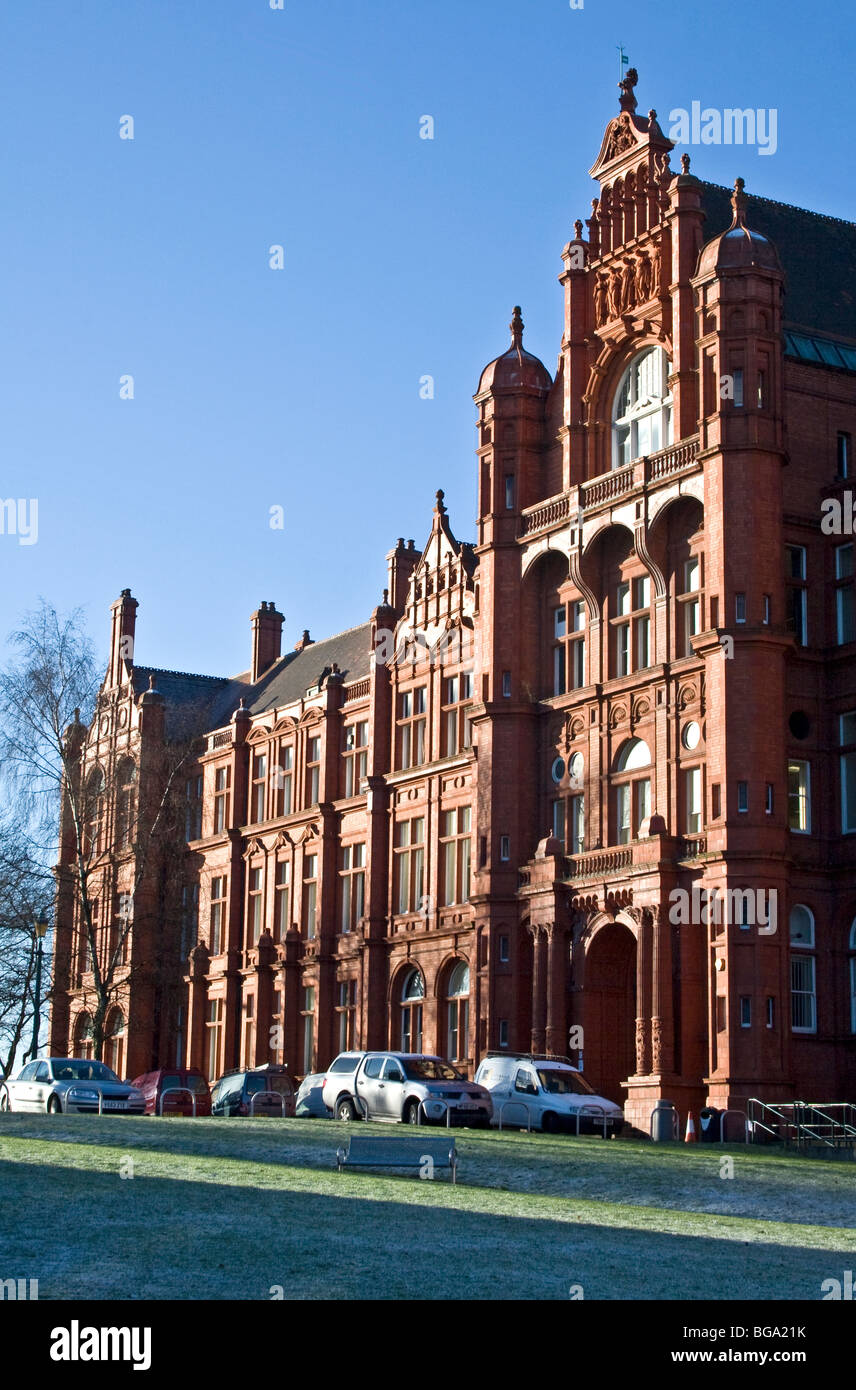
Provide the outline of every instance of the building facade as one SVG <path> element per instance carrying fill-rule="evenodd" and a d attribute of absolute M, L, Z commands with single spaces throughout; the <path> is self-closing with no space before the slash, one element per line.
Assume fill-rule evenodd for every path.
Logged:
<path fill-rule="evenodd" d="M 141 852 L 132 828 L 146 798 L 147 772 L 191 730 L 179 777 L 183 809 L 180 870 L 149 868 L 134 896 L 108 1051 L 129 1075 L 183 1058 L 215 1077 L 233 1065 L 282 1061 L 298 1074 L 325 1067 L 341 1047 L 392 1047 L 441 1053 L 471 1072 L 489 1047 L 569 1054 L 641 1130 L 661 1096 L 685 1110 L 762 1099 L 856 1099 L 856 599 L 854 577 L 852 437 L 856 415 L 856 225 L 701 182 L 684 154 L 677 174 L 655 112 L 639 116 L 631 70 L 591 173 L 600 191 L 562 252 L 565 325 L 555 376 L 524 347 L 520 309 L 513 310 L 510 348 L 485 368 L 478 383 L 478 517 L 475 543 L 457 540 L 439 492 L 426 546 L 400 540 L 388 556 L 384 599 L 362 626 L 282 652 L 283 615 L 267 601 L 253 615 L 251 669 L 230 680 L 139 668 L 132 660 L 136 603 L 127 590 L 113 607 L 111 661 L 91 727 L 74 726 L 82 778 L 103 775 L 107 788 L 98 852 L 104 941 Z M 63 878 L 61 847 L 51 1048 L 80 1052 L 87 1040 L 87 966 L 73 894 Z"/>

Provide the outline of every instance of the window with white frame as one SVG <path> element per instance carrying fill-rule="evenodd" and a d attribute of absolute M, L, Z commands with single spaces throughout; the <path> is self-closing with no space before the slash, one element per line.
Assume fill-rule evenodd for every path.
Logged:
<path fill-rule="evenodd" d="M 614 401 L 612 424 L 612 468 L 619 468 L 638 458 L 656 452 L 672 443 L 672 394 L 667 382 L 671 367 L 663 348 L 653 347 L 643 351 L 633 358 L 622 377 Z"/>
<path fill-rule="evenodd" d="M 702 775 L 700 766 L 684 771 L 685 829 L 687 834 L 698 834 L 702 828 Z"/>
<path fill-rule="evenodd" d="M 467 1060 L 469 1039 L 469 1011 L 470 977 L 469 966 L 463 961 L 459 961 L 452 967 L 448 981 L 446 1003 L 447 1020 L 445 1057 L 452 1062 L 462 1062 Z"/>
<path fill-rule="evenodd" d="M 399 822 L 396 827 L 396 841 L 394 850 L 397 886 L 397 913 L 402 914 L 420 911 L 424 890 L 424 856 L 425 824 L 424 817 L 415 817 Z"/>
<path fill-rule="evenodd" d="M 365 895 L 365 843 L 360 843 L 344 847 L 341 851 L 341 931 L 344 935 L 355 929 L 364 913 Z"/>
<path fill-rule="evenodd" d="M 651 757 L 649 747 L 642 739 L 629 739 L 621 748 L 615 762 L 615 771 L 613 775 L 614 799 L 614 844 L 626 844 L 638 837 L 642 823 L 651 816 L 651 784 L 649 771 L 639 776 L 640 769 L 650 769 Z"/>
<path fill-rule="evenodd" d="M 814 1033 L 817 1027 L 816 992 L 815 927 L 813 914 L 807 906 L 797 904 L 791 910 L 789 920 L 791 954 L 790 959 L 791 989 L 791 1024 L 793 1032 Z"/>
<path fill-rule="evenodd" d="M 358 796 L 363 782 L 367 777 L 368 755 L 368 721 L 364 720 L 346 726 L 344 733 L 344 762 L 345 766 L 344 789 L 344 797 Z"/>

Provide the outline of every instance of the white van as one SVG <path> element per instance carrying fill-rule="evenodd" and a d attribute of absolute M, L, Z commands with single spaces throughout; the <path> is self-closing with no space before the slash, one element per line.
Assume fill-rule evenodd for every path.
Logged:
<path fill-rule="evenodd" d="M 525 1126 L 528 1118 L 532 1128 L 552 1133 L 562 1130 L 584 1134 L 618 1135 L 623 1127 L 622 1107 L 596 1094 L 581 1072 L 565 1059 L 504 1051 L 488 1053 L 478 1066 L 473 1080 L 490 1091 L 494 1106 L 493 1124 L 508 1127 Z"/>

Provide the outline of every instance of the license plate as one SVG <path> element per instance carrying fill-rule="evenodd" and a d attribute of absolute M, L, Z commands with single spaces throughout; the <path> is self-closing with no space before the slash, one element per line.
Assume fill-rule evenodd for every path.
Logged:
<path fill-rule="evenodd" d="M 102 1110 L 122 1110 L 127 1109 L 128 1102 L 124 1101 L 106 1100 L 102 1102 Z"/>
<path fill-rule="evenodd" d="M 463 1103 L 456 1107 L 460 1110 L 465 1111 L 476 1111 L 480 1109 L 479 1105 Z"/>

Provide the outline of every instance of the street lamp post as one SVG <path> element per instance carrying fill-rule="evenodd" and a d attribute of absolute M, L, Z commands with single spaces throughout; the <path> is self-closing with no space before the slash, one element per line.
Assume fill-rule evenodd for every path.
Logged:
<path fill-rule="evenodd" d="M 33 1034 L 31 1048 L 31 1057 L 35 1060 L 38 1050 L 38 1040 L 40 1017 L 40 1002 L 41 980 L 43 953 L 43 939 L 48 929 L 49 924 L 44 918 L 37 918 L 34 925 L 37 937 L 37 948 L 34 1011 Z"/>

